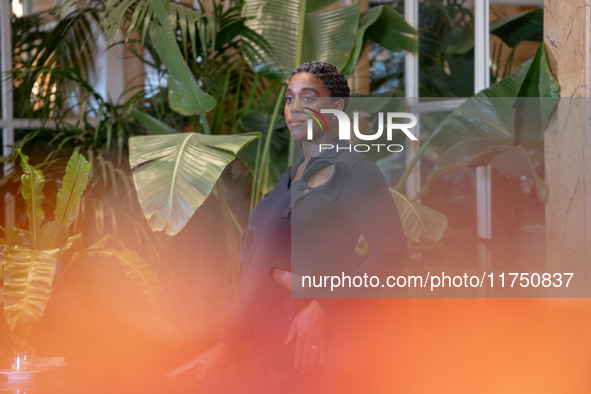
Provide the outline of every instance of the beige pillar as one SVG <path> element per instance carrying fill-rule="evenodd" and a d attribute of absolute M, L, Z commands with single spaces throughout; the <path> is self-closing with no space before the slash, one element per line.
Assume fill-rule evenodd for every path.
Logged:
<path fill-rule="evenodd" d="M 591 95 L 591 0 L 544 0 L 544 39 L 551 67 L 560 84 L 562 97 L 579 99 L 571 99 L 570 105 L 565 105 L 566 99 L 563 99 L 558 112 L 555 126 L 546 132 L 545 141 L 545 161 L 546 177 L 549 187 L 549 198 L 546 208 L 546 241 L 547 261 L 550 269 L 567 269 L 572 268 L 586 274 L 588 282 L 591 275 L 591 271 L 588 267 L 591 263 L 591 115 L 589 103 Z"/>

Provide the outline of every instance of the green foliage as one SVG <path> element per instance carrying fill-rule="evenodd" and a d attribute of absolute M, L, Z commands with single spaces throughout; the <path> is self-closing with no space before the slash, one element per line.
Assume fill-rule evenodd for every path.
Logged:
<path fill-rule="evenodd" d="M 421 242 L 425 241 L 433 243 L 440 241 L 447 227 L 447 220 L 446 216 L 426 206 L 411 201 L 401 193 L 393 189 L 389 189 L 395 202 L 400 216 L 404 234 L 413 241 L 417 242 Z"/>
<path fill-rule="evenodd" d="M 47 250 L 36 250 L 23 246 L 17 245 L 8 249 L 6 256 L 6 261 L 3 268 L 4 276 L 4 284 L 2 290 L 2 294 L 4 302 L 4 314 L 9 324 L 14 341 L 21 343 L 25 341 L 31 330 L 41 318 L 49 301 L 55 274 L 59 249 Z"/>
<path fill-rule="evenodd" d="M 473 95 L 472 85 L 474 64 L 474 17 L 472 9 L 465 0 L 423 0 L 419 9 L 421 30 L 419 34 L 420 84 L 421 97 L 449 96 L 466 97 Z M 543 9 L 535 9 L 530 11 L 508 16 L 491 22 L 490 33 L 498 37 L 512 49 L 503 68 L 501 64 L 502 51 L 500 46 L 493 46 L 492 53 L 491 82 L 499 81 L 509 75 L 516 46 L 521 42 L 526 40 L 542 42 L 543 32 Z"/>
<path fill-rule="evenodd" d="M 401 34 L 415 32 L 389 5 L 376 7 L 360 15 L 359 4 L 318 11 L 325 3 L 315 5 L 314 1 L 301 0 L 286 2 L 278 0 L 246 0 L 242 13 L 248 19 L 246 25 L 267 39 L 270 50 L 266 50 L 255 45 L 244 51 L 245 57 L 255 72 L 282 81 L 287 81 L 293 70 L 303 62 L 315 60 L 328 61 L 347 73 L 352 72 L 359 56 L 365 35 L 385 45 L 410 50 L 416 50 L 416 41 Z"/>
<path fill-rule="evenodd" d="M 57 115 L 53 113 L 65 103 L 77 87 L 72 78 L 82 78 L 87 79 L 94 66 L 97 43 L 96 37 L 100 32 L 99 17 L 100 9 L 94 6 L 75 9 L 65 15 L 59 15 L 56 9 L 13 19 L 13 67 L 12 76 L 15 82 L 14 100 L 15 115 L 20 118 L 45 118 Z"/>
<path fill-rule="evenodd" d="M 18 228 L 4 229 L 5 238 L 0 241 L 2 252 L 0 257 L 3 281 L 2 294 L 4 302 L 4 314 L 9 324 L 13 340 L 19 343 L 25 342 L 35 324 L 41 319 L 49 301 L 56 276 L 58 261 L 66 256 L 63 252 L 75 246 L 80 249 L 79 235 L 70 236 L 69 229 L 77 217 L 83 194 L 88 184 L 90 165 L 82 155 L 76 153 L 71 156 L 67 164 L 61 187 L 57 193 L 57 197 L 54 219 L 44 223 L 45 216 L 42 206 L 44 197 L 43 189 L 45 183 L 43 173 L 29 164 L 29 158 L 18 150 L 24 174 L 21 178 L 22 186 L 22 196 L 26 203 L 29 226 L 28 230 Z M 115 258 L 122 266 L 130 278 L 137 283 L 150 302 L 156 301 L 150 285 L 159 281 L 147 263 L 133 252 L 127 251 L 120 243 L 118 249 L 106 248 L 106 242 L 102 240 L 86 249 L 82 248 L 75 252 L 69 251 L 74 258 L 64 261 L 58 276 L 63 275 L 66 270 L 82 256 L 102 255 Z"/>
<path fill-rule="evenodd" d="M 177 133 L 167 135 L 136 137 L 130 139 L 130 164 L 137 193 L 144 214 L 153 229 L 157 231 L 163 230 L 170 235 L 178 233 L 184 226 L 210 193 L 223 170 L 241 149 L 258 136 L 256 133 L 228 136 L 209 136 L 197 133 Z M 159 132 L 169 129 L 166 125 L 144 114 L 139 118 L 146 122 L 146 127 L 158 128 Z"/>
<path fill-rule="evenodd" d="M 556 104 L 559 93 L 559 87 L 548 65 L 543 44 L 540 45 L 535 57 L 521 66 L 510 76 L 475 95 L 446 117 L 431 134 L 411 163 L 396 188 L 400 190 L 412 168 L 427 148 L 431 147 L 440 155 L 433 173 L 428 176 L 430 182 L 456 169 L 467 166 L 477 166 L 491 164 L 507 177 L 526 174 L 535 180 L 539 200 L 545 203 L 547 195 L 546 186 L 541 177 L 537 174 L 526 150 L 514 143 L 517 136 L 523 135 L 524 119 L 534 120 L 535 128 L 528 131 L 529 141 L 539 141 Z M 539 150 L 540 146 L 530 145 L 526 148 L 533 148 Z M 522 145 L 525 140 L 518 138 Z"/>
<path fill-rule="evenodd" d="M 245 25 L 267 39 L 268 48 L 255 45 L 243 46 L 243 53 L 251 68 L 257 73 L 282 82 L 286 82 L 295 68 L 304 62 L 317 60 L 330 62 L 347 75 L 354 70 L 365 39 L 370 38 L 385 46 L 399 49 L 416 50 L 416 40 L 406 37 L 403 33 L 417 33 L 390 6 L 378 6 L 360 14 L 359 4 L 324 10 L 320 10 L 331 2 L 303 0 L 286 2 L 279 0 L 246 0 L 241 14 L 248 19 Z M 251 206 L 257 203 L 267 192 L 267 185 L 273 183 L 269 178 L 270 167 L 271 145 L 284 93 L 284 87 L 276 97 L 275 105 L 264 138 L 264 143 L 258 157 L 254 175 L 254 185 L 251 196 Z"/>
<path fill-rule="evenodd" d="M 88 182 L 90 171 L 90 164 L 81 154 L 74 154 L 68 162 L 65 175 L 63 179 L 62 185 L 58 192 L 54 220 L 62 224 L 67 228 L 73 223 L 78 213 L 81 198 Z"/>
<path fill-rule="evenodd" d="M 499 19 L 491 23 L 490 28 L 491 33 L 502 39 L 509 47 L 514 47 L 525 40 L 540 42 L 543 41 L 543 8 L 537 8 L 537 9 L 526 11 Z"/>
<path fill-rule="evenodd" d="M 32 243 L 33 247 L 37 247 L 38 243 L 38 236 L 45 217 L 45 215 L 41 205 L 45 197 L 43 191 L 45 180 L 42 172 L 29 165 L 29 158 L 18 150 L 18 153 L 21 158 L 21 164 L 23 171 L 21 178 L 21 182 L 22 186 L 21 191 L 22 196 L 26 203 L 27 207 L 27 215 L 29 219 L 29 230 L 32 235 Z"/>
<path fill-rule="evenodd" d="M 150 24 L 150 31 L 154 46 L 161 60 L 166 66 L 169 74 L 168 81 L 168 85 L 170 105 L 172 109 L 184 115 L 190 115 L 207 112 L 214 108 L 216 104 L 215 99 L 201 90 L 183 58 L 169 23 L 167 10 L 157 1 L 153 2 L 155 14 L 159 22 Z"/>

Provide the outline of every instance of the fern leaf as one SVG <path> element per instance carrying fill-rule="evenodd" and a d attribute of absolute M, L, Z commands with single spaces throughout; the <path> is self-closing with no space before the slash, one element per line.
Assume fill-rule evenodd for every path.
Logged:
<path fill-rule="evenodd" d="M 4 265 L 4 285 L 2 290 L 4 303 L 4 313 L 9 325 L 13 339 L 19 342 L 26 340 L 32 328 L 42 317 L 49 300 L 55 275 L 59 249 L 47 250 L 37 250 L 20 246 L 8 248 Z"/>
<path fill-rule="evenodd" d="M 42 172 L 29 164 L 29 157 L 24 154 L 18 149 L 17 152 L 21 158 L 21 166 L 24 172 L 21 178 L 21 193 L 27 205 L 27 215 L 29 219 L 29 229 L 32 235 L 33 247 L 37 248 L 37 240 L 40 228 L 43 223 L 45 216 L 42 206 L 44 195 L 43 191 L 45 180 Z"/>
<path fill-rule="evenodd" d="M 82 195 L 87 186 L 90 170 L 90 163 L 80 154 L 73 154 L 67 163 L 65 175 L 63 179 L 62 185 L 58 192 L 55 213 L 55 221 L 63 223 L 67 229 L 76 218 Z"/>

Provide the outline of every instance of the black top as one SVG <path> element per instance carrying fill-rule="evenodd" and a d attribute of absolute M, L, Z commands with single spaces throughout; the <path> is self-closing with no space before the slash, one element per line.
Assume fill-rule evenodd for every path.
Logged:
<path fill-rule="evenodd" d="M 242 265 L 241 282 L 242 300 L 248 314 L 260 315 L 265 299 L 289 295 L 288 291 L 272 278 L 272 268 L 276 267 L 300 275 L 379 275 L 382 281 L 387 273 L 402 272 L 406 257 L 405 240 L 396 206 L 383 176 L 377 166 L 362 154 L 348 151 L 349 145 L 340 141 L 335 149 L 323 151 L 320 155 L 311 158 L 302 176 L 297 181 L 292 181 L 295 171 L 304 160 L 303 155 L 280 177 L 273 191 L 256 206 L 251 215 L 250 228 L 244 232 L 240 256 Z M 301 282 L 298 278 L 292 282 L 295 297 L 377 297 L 376 289 L 366 288 L 341 289 L 341 292 L 331 292 L 325 288 L 306 289 L 301 293 L 296 290 Z M 333 174 L 327 182 L 317 187 L 310 188 L 306 182 L 320 170 L 331 165 L 335 166 Z M 370 255 L 364 259 L 354 253 L 361 233 L 370 246 Z M 319 298 L 321 305 L 328 305 Z"/>
<path fill-rule="evenodd" d="M 340 142 L 335 149 L 323 151 L 320 155 L 311 158 L 301 177 L 293 182 L 295 172 L 304 159 L 300 157 L 279 179 L 274 189 L 255 208 L 251 214 L 249 230 L 244 230 L 240 253 L 242 267 L 241 282 L 242 319 L 237 319 L 224 336 L 223 341 L 237 343 L 250 334 L 253 352 L 253 366 L 263 371 L 270 367 L 289 375 L 294 372 L 293 366 L 296 340 L 286 346 L 285 341 L 293 319 L 310 301 L 307 297 L 315 298 L 327 313 L 330 335 L 326 354 L 334 356 L 333 360 L 340 360 L 339 353 L 354 360 L 361 360 L 363 354 L 369 355 L 363 363 L 369 365 L 371 360 L 380 360 L 367 349 L 393 349 L 384 345 L 393 333 L 383 317 L 393 314 L 384 310 L 378 300 L 343 300 L 334 297 L 377 297 L 376 288 L 349 288 L 339 292 L 330 292 L 328 288 L 297 289 L 301 281 L 292 279 L 292 294 L 272 278 L 272 268 L 276 267 L 300 275 L 379 275 L 383 281 L 386 274 L 401 273 L 406 260 L 405 240 L 396 206 L 385 181 L 377 166 L 362 154 L 348 151 L 350 145 Z M 334 166 L 333 174 L 328 181 L 317 187 L 310 188 L 307 183 L 314 174 L 329 166 Z M 355 250 L 361 233 L 371 248 L 367 258 L 356 255 Z"/>

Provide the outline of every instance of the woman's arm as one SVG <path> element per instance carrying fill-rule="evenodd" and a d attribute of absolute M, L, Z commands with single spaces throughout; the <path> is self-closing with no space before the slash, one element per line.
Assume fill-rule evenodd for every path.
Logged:
<path fill-rule="evenodd" d="M 222 342 L 220 342 L 212 347 L 201 353 L 191 360 L 171 371 L 167 373 L 166 378 L 173 379 L 189 371 L 194 371 L 196 380 L 202 380 L 213 369 L 217 368 L 221 363 L 227 353 L 227 345 Z"/>
<path fill-rule="evenodd" d="M 299 370 L 303 373 L 311 372 L 316 369 L 317 365 L 323 362 L 323 354 L 325 346 L 325 341 L 327 322 L 327 317 L 325 312 L 316 300 L 313 300 L 295 316 L 292 323 L 285 342 L 287 344 L 295 340 L 296 344 L 296 349 L 294 361 L 294 368 Z M 285 288 L 291 291 L 291 285 L 292 277 L 296 275 L 288 271 L 274 267 L 272 274 L 274 279 Z"/>
<path fill-rule="evenodd" d="M 382 280 L 385 276 L 402 272 L 406 265 L 406 240 L 402 228 L 400 217 L 393 198 L 382 174 L 376 165 L 368 160 L 361 160 L 352 166 L 339 198 L 339 202 L 345 215 L 358 229 L 364 237 L 370 248 L 370 254 L 357 268 L 347 274 L 351 276 L 376 275 Z M 374 289 L 367 289 L 368 293 L 362 296 L 375 296 Z"/>

